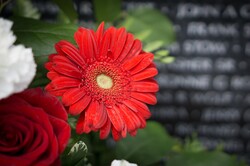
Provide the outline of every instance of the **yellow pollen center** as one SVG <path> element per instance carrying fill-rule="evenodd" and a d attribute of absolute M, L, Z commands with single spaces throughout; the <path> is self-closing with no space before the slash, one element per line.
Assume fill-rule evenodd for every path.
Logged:
<path fill-rule="evenodd" d="M 104 89 L 109 89 L 113 86 L 113 82 L 112 78 L 111 78 L 108 76 L 104 74 L 101 74 L 97 76 L 96 79 L 98 86 Z"/>

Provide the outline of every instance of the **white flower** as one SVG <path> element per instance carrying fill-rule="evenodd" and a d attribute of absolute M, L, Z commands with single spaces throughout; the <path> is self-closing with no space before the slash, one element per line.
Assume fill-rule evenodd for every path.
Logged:
<path fill-rule="evenodd" d="M 127 162 L 129 161 L 124 160 L 113 160 L 111 164 L 111 166 L 137 166 L 139 165 L 132 163 Z"/>
<path fill-rule="evenodd" d="M 16 38 L 11 30 L 11 27 L 13 23 L 11 21 L 0 18 L 0 99 L 5 98 L 9 96 L 14 93 L 20 92 L 27 88 L 30 83 L 34 77 L 35 75 L 36 70 L 36 66 L 31 48 L 26 48 L 22 45 L 13 45 L 14 41 L 15 43 Z"/>

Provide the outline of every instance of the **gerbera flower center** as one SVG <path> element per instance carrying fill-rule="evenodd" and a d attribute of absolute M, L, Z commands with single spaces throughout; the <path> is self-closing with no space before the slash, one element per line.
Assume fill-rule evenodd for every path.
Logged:
<path fill-rule="evenodd" d="M 88 95 L 91 95 L 93 99 L 102 102 L 107 106 L 110 106 L 118 102 L 121 102 L 129 97 L 130 91 L 130 82 L 129 77 L 130 79 L 129 73 L 125 71 L 119 66 L 115 64 L 106 62 L 96 62 L 92 64 L 91 64 L 86 68 L 83 70 L 85 71 L 83 74 L 82 84 L 86 91 Z"/>
<path fill-rule="evenodd" d="M 104 74 L 101 74 L 97 76 L 96 79 L 98 86 L 104 89 L 109 89 L 113 86 L 113 82 L 112 78 Z"/>

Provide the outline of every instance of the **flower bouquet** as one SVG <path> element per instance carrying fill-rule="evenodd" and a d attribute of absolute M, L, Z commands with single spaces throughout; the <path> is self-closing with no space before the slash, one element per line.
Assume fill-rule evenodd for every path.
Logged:
<path fill-rule="evenodd" d="M 58 22 L 54 23 L 38 20 L 40 14 L 29 0 L 25 1 L 16 0 L 15 5 L 24 10 L 14 10 L 14 17 L 8 18 L 0 18 L 0 147 L 0 166 L 51 166 L 68 165 L 72 166 L 93 165 L 101 166 L 106 165 L 118 166 L 153 165 L 193 165 L 202 163 L 210 165 L 244 165 L 244 163 L 218 150 L 209 152 L 194 138 L 186 140 L 184 144 L 179 140 L 169 135 L 160 123 L 147 121 L 151 115 L 149 106 L 157 103 L 156 92 L 160 90 L 155 78 L 158 72 L 156 63 L 169 63 L 173 61 L 173 57 L 168 56 L 168 52 L 163 46 L 169 44 L 174 38 L 174 32 L 171 22 L 164 16 L 157 11 L 150 9 L 141 9 L 124 16 L 121 13 L 121 1 L 112 1 L 105 3 L 97 0 L 93 1 L 96 9 L 97 28 L 90 28 L 76 24 L 77 15 L 71 1 L 54 1 L 59 7 L 61 16 Z M 157 36 L 157 26 L 149 26 L 156 21 L 153 19 L 159 19 L 159 26 L 165 26 L 167 30 Z M 144 28 L 134 20 L 138 17 L 142 19 L 143 24 L 148 23 L 148 27 Z M 115 8 L 114 13 L 104 11 L 111 6 Z M 11 1 L 1 2 L 1 10 Z M 203 158 L 206 160 L 194 160 L 197 158 Z M 120 25 L 114 22 L 120 20 Z M 117 18 L 120 14 L 121 18 Z"/>

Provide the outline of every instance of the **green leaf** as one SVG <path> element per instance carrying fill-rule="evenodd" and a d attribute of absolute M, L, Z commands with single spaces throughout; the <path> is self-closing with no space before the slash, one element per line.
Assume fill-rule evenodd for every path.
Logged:
<path fill-rule="evenodd" d="M 167 153 L 171 151 L 173 147 L 179 144 L 179 142 L 178 141 L 172 138 L 168 135 L 167 134 L 165 130 L 159 123 L 155 122 L 148 122 L 146 128 L 142 130 L 139 130 L 137 135 L 135 136 L 137 137 L 132 137 L 128 136 L 128 137 L 118 142 L 116 148 L 116 153 L 117 159 L 125 159 L 130 162 L 145 166 L 148 165 L 158 162 L 163 158 L 165 157 Z"/>
<path fill-rule="evenodd" d="M 153 54 L 155 55 L 154 58 L 155 60 L 163 63 L 171 63 L 176 59 L 174 57 L 170 56 L 169 55 L 169 51 L 167 50 L 161 50 L 157 51 Z"/>
<path fill-rule="evenodd" d="M 54 24 L 40 21 L 40 20 L 29 19 L 29 18 L 16 17 L 12 20 L 14 21 L 13 30 L 15 34 L 17 37 L 17 43 L 21 43 L 25 45 L 27 47 L 31 47 L 35 56 L 48 55 L 55 52 L 54 48 L 54 44 L 60 41 L 61 40 L 67 40 L 74 43 L 74 39 L 73 37 L 74 33 L 77 29 L 77 26 L 73 24 Z"/>
<path fill-rule="evenodd" d="M 62 161 L 62 166 L 84 166 L 86 164 L 87 160 L 86 155 L 87 155 L 87 151 L 88 151 L 87 147 L 85 143 L 81 141 L 80 141 L 76 143 L 75 143 L 73 147 L 72 147 L 68 153 L 69 154 L 65 154 L 61 157 Z"/>
<path fill-rule="evenodd" d="M 35 56 L 35 60 L 37 65 L 37 72 L 35 78 L 29 87 L 38 87 L 38 86 L 42 87 L 46 85 L 49 81 L 46 76 L 47 71 L 44 67 L 44 64 L 47 60 L 49 54 L 55 53 L 54 45 L 61 40 L 67 40 L 74 43 L 73 35 L 77 28 L 77 26 L 73 24 L 55 24 L 43 22 L 39 20 L 30 19 L 28 18 L 16 17 L 12 20 L 14 21 L 13 30 L 17 38 L 17 43 L 23 44 L 27 47 L 31 47 L 33 52 Z"/>
<path fill-rule="evenodd" d="M 16 0 L 15 3 L 13 10 L 14 15 L 16 16 L 20 16 L 29 18 L 38 19 L 40 18 L 40 12 L 39 14 L 38 9 L 33 6 L 31 1 L 29 0 Z"/>
<path fill-rule="evenodd" d="M 76 22 L 77 19 L 77 15 L 76 11 L 74 7 L 73 0 L 52 0 L 53 2 L 57 4 L 61 11 L 60 12 L 60 17 L 67 16 L 68 19 L 66 20 L 73 23 Z M 65 17 L 64 19 L 66 19 Z"/>
<path fill-rule="evenodd" d="M 168 56 L 169 55 L 169 51 L 167 50 L 160 50 L 155 52 L 155 56 L 161 57 Z"/>
<path fill-rule="evenodd" d="M 144 46 L 144 51 L 149 52 L 151 52 L 158 49 L 164 45 L 164 42 L 161 40 L 155 40 L 157 41 L 153 41 L 148 43 Z"/>
<path fill-rule="evenodd" d="M 197 138 L 197 136 L 198 135 L 194 134 L 193 133 L 192 138 L 186 138 L 185 140 L 185 144 L 183 146 L 183 151 L 190 152 L 199 152 L 204 151 L 206 150 L 204 146 L 202 144 Z"/>
<path fill-rule="evenodd" d="M 165 166 L 184 166 L 182 165 L 189 166 L 246 166 L 246 164 L 244 162 L 237 160 L 236 156 L 231 156 L 223 152 L 217 151 L 210 152 L 208 151 L 203 151 L 195 152 L 187 151 L 179 154 L 175 154 L 169 157 L 167 161 L 167 165 Z"/>
<path fill-rule="evenodd" d="M 159 58 L 154 58 L 160 62 L 165 63 L 166 64 L 171 63 L 176 59 L 173 57 L 165 57 L 161 58 L 157 59 Z"/>
<path fill-rule="evenodd" d="M 46 75 L 48 71 L 45 69 L 44 65 L 47 61 L 48 60 L 48 56 L 35 56 L 35 61 L 37 65 L 37 71 L 35 77 L 29 87 L 29 88 L 42 87 L 46 86 L 49 82 L 49 80 Z"/>
<path fill-rule="evenodd" d="M 121 11 L 121 0 L 93 0 L 94 8 L 94 13 L 97 21 L 100 22 L 104 21 L 108 22 L 112 22 L 120 15 Z"/>
<path fill-rule="evenodd" d="M 147 44 L 157 44 L 155 45 L 154 46 L 154 51 L 163 45 L 167 45 L 171 43 L 175 40 L 175 33 L 173 27 L 173 26 L 170 20 L 157 10 L 144 8 L 140 8 L 137 10 L 130 11 L 125 19 L 121 24 L 121 26 L 126 26 L 127 30 L 135 34 L 135 37 L 138 38 Z M 152 48 L 149 49 L 152 50 Z"/>
<path fill-rule="evenodd" d="M 196 134 L 195 134 L 190 138 L 186 138 L 184 143 L 183 146 L 178 148 L 179 149 L 174 149 L 174 153 L 169 153 L 167 162 L 166 166 L 183 166 L 183 163 L 185 163 L 185 166 L 246 166 L 244 162 L 236 158 L 236 156 L 230 155 L 223 152 L 221 147 L 219 147 L 215 150 L 211 151 L 206 150 L 206 149 L 198 139 Z"/>

